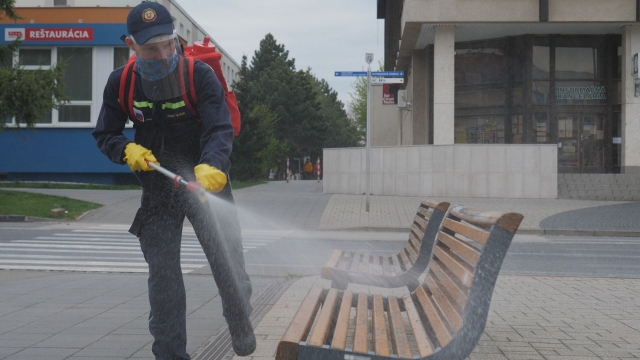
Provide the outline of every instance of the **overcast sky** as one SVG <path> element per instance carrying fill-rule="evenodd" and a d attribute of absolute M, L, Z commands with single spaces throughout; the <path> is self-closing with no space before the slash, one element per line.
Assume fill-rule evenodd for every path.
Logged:
<path fill-rule="evenodd" d="M 376 18 L 376 0 L 202 0 L 176 0 L 181 7 L 220 44 L 223 49 L 240 64 L 243 55 L 247 55 L 249 62 L 267 32 L 273 34 L 278 43 L 284 45 L 290 57 L 296 59 L 296 69 L 306 69 L 310 67 L 317 78 L 325 79 L 336 92 L 347 107 L 354 78 L 334 77 L 334 71 L 366 71 L 365 53 L 370 52 L 375 54 L 372 69 L 376 70 L 383 57 L 384 43 L 384 21 Z"/>

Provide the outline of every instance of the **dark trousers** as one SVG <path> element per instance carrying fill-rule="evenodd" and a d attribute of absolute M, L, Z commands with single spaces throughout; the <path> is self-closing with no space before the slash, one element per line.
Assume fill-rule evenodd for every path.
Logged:
<path fill-rule="evenodd" d="M 218 210 L 212 211 L 209 201 L 201 202 L 197 196 L 182 187 L 176 189 L 171 181 L 154 171 L 139 174 L 143 189 L 142 204 L 130 231 L 139 237 L 142 251 L 149 266 L 149 276 L 148 283 L 150 308 L 149 329 L 154 339 L 152 350 L 157 359 L 191 359 L 186 351 L 186 294 L 180 264 L 180 246 L 184 219 L 187 217 L 191 223 L 208 261 L 222 300 L 223 314 L 228 322 L 242 321 L 250 316 L 252 309 L 250 302 L 252 291 L 251 283 L 245 269 L 240 228 L 229 183 L 217 196 L 225 202 L 211 201 Z"/>

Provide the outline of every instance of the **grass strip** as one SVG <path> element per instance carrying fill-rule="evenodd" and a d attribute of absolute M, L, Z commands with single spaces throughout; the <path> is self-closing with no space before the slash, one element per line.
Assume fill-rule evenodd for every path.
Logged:
<path fill-rule="evenodd" d="M 86 211 L 101 207 L 103 205 L 63 197 L 14 191 L 0 190 L 0 215 L 21 215 L 35 217 L 46 218 L 50 218 L 50 210 L 59 207 L 67 211 L 63 219 L 68 220 L 74 220 Z"/>

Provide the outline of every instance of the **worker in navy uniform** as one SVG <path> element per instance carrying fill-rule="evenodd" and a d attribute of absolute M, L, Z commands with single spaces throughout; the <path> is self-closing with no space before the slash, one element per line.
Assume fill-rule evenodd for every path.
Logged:
<path fill-rule="evenodd" d="M 148 289 L 150 306 L 149 329 L 154 339 L 152 350 L 157 359 L 191 359 L 186 351 L 186 296 L 180 263 L 181 236 L 185 216 L 191 222 L 209 263 L 222 300 L 223 314 L 229 326 L 234 350 L 238 355 L 247 356 L 255 351 L 256 341 L 249 318 L 252 310 L 250 303 L 252 287 L 245 270 L 240 227 L 233 203 L 228 177 L 233 136 L 233 131 L 223 89 L 214 72 L 208 65 L 196 60 L 192 85 L 187 78 L 186 86 L 179 86 L 179 77 L 186 73 L 185 68 L 180 68 L 180 53 L 171 15 L 165 7 L 154 2 L 142 2 L 128 14 L 126 43 L 136 54 L 132 117 L 119 106 L 119 92 L 123 67 L 112 72 L 105 87 L 103 103 L 93 135 L 100 150 L 114 163 L 128 164 L 139 180 L 143 189 L 141 205 L 130 229 L 139 239 L 142 251 L 149 267 Z M 183 187 L 177 188 L 173 182 L 147 165 L 146 161 L 155 162 L 190 181 L 196 180 L 208 191 L 225 200 L 224 219 L 215 220 L 217 212 Z M 197 118 L 186 109 L 182 96 L 189 86 L 194 86 L 197 97 Z M 136 131 L 132 142 L 122 132 L 129 117 Z"/>

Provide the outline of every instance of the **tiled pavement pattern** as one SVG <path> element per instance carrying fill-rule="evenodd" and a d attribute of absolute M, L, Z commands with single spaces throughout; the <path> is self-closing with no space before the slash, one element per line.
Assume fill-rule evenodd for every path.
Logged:
<path fill-rule="evenodd" d="M 366 196 L 360 195 L 346 195 L 336 194 L 331 197 L 323 214 L 320 221 L 319 230 L 355 228 L 392 228 L 408 228 L 423 197 L 375 196 L 370 196 L 370 212 L 366 213 Z M 607 205 L 624 204 L 625 202 L 583 200 L 555 199 L 492 199 L 470 198 L 432 198 L 436 200 L 448 201 L 452 204 L 462 204 L 473 207 L 479 210 L 518 212 L 524 214 L 524 219 L 518 230 L 541 230 L 539 225 L 542 220 L 552 215 L 567 211 Z"/>
<path fill-rule="evenodd" d="M 478 345 L 469 357 L 469 360 L 593 360 L 640 359 L 640 279 L 500 276 L 496 285 L 485 331 Z M 251 357 L 232 357 L 236 360 L 245 359 L 261 360 L 273 359 L 278 343 L 310 288 L 315 285 L 329 287 L 329 282 L 315 276 L 303 278 L 292 284 L 255 329 L 259 347 Z M 349 287 L 355 291 L 368 291 L 367 287 Z"/>

